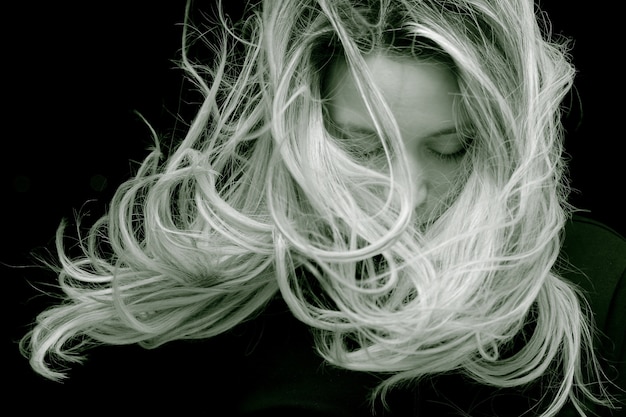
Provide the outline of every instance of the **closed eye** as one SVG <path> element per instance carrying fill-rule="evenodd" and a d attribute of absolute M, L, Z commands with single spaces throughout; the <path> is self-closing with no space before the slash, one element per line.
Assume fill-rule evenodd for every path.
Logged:
<path fill-rule="evenodd" d="M 374 135 L 350 138 L 346 146 L 352 154 L 358 157 L 374 158 L 384 156 L 385 152 L 384 148 L 379 138 Z"/>
<path fill-rule="evenodd" d="M 341 140 L 342 147 L 353 156 L 359 159 L 365 159 L 369 160 L 385 156 L 385 150 L 378 135 L 374 131 L 363 129 L 341 129 L 338 125 L 333 126 L 332 132 L 337 138 Z"/>
<path fill-rule="evenodd" d="M 428 149 L 429 153 L 437 158 L 446 162 L 454 162 L 458 161 L 464 157 L 467 152 L 467 148 L 465 146 L 457 151 L 453 152 L 439 152 L 433 149 Z"/>
<path fill-rule="evenodd" d="M 459 140 L 458 136 L 454 135 L 447 139 L 443 139 L 439 138 L 426 144 L 426 149 L 429 154 L 445 162 L 456 162 L 463 158 L 467 152 L 467 151 L 472 140 L 468 138 Z"/>

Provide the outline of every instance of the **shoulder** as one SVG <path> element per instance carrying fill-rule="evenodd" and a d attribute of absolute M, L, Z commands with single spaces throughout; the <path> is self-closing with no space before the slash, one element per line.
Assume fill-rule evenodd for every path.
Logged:
<path fill-rule="evenodd" d="M 563 232 L 563 242 L 559 272 L 564 278 L 577 285 L 582 291 L 589 303 L 598 332 L 597 336 L 602 357 L 610 363 L 607 373 L 619 386 L 626 386 L 626 335 L 624 331 L 626 327 L 626 250 L 626 238 L 606 225 L 586 217 L 578 215 L 570 219 Z"/>
<path fill-rule="evenodd" d="M 604 224 L 589 218 L 576 214 L 566 225 L 563 232 L 563 244 L 561 254 L 560 272 L 565 278 L 579 286 L 585 293 L 596 316 L 598 326 L 604 327 L 607 317 L 611 315 L 611 308 L 615 302 L 623 306 L 626 302 L 625 274 L 626 276 L 626 239 L 617 232 Z"/>
<path fill-rule="evenodd" d="M 563 236 L 563 255 L 576 266 L 585 268 L 592 272 L 598 269 L 606 271 L 617 270 L 623 270 L 626 265 L 626 238 L 606 225 L 590 218 L 575 214 L 566 224 Z M 576 263 L 583 263 L 577 266 Z"/>

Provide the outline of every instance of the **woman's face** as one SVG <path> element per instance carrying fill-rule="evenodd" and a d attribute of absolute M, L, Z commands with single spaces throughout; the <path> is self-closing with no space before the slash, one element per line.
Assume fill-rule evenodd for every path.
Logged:
<path fill-rule="evenodd" d="M 455 76 L 450 70 L 436 63 L 416 60 L 398 60 L 379 54 L 371 54 L 364 58 L 376 86 L 383 95 L 399 127 L 408 156 L 412 186 L 408 192 L 412 193 L 418 218 L 424 220 L 437 209 L 439 201 L 445 198 L 459 172 L 459 167 L 465 153 L 465 146 L 461 136 L 456 131 L 453 115 L 453 102 L 459 91 Z M 330 125 L 342 140 L 350 140 L 351 144 L 363 149 L 363 156 L 383 152 L 374 125 L 352 75 L 348 70 L 344 60 L 338 60 L 330 66 L 324 87 L 327 93 L 328 113 L 331 119 Z M 405 186 L 408 181 L 400 179 Z"/>

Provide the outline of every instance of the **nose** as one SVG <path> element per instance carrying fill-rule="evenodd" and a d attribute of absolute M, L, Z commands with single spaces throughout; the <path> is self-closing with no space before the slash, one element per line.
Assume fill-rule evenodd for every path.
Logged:
<path fill-rule="evenodd" d="M 428 191 L 428 187 L 424 170 L 416 161 L 410 161 L 408 168 L 408 177 L 404 175 L 399 162 L 397 160 L 394 166 L 394 172 L 396 173 L 398 180 L 403 192 L 406 192 L 411 198 L 412 204 L 415 209 L 419 208 L 425 204 L 427 200 Z"/>
<path fill-rule="evenodd" d="M 422 206 L 426 203 L 428 191 L 427 193 L 427 187 L 426 182 L 423 177 L 413 177 L 413 191 L 412 189 L 413 197 L 413 202 L 414 208 L 418 208 Z"/>

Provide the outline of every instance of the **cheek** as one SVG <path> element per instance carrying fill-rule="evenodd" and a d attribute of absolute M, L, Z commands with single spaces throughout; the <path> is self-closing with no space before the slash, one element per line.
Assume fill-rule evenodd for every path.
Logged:
<path fill-rule="evenodd" d="M 430 193 L 439 196 L 446 194 L 459 179 L 459 164 L 455 163 L 450 163 L 435 161 L 437 162 L 429 162 L 425 171 L 425 178 L 427 187 Z"/>

